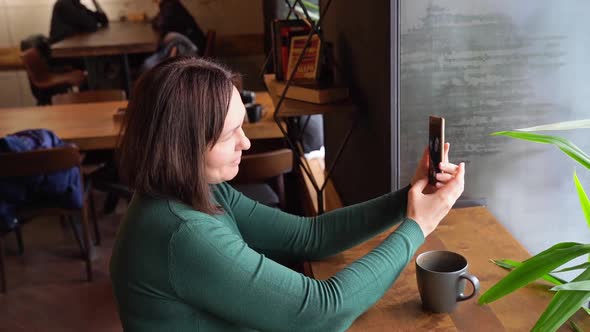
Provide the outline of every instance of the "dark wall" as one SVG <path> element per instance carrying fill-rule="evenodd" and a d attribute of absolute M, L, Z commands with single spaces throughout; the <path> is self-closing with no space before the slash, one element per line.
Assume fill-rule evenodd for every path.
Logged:
<path fill-rule="evenodd" d="M 348 86 L 359 113 L 353 133 L 335 169 L 333 180 L 345 204 L 353 204 L 389 192 L 392 186 L 391 153 L 391 128 L 390 39 L 390 0 L 375 0 L 363 3 L 351 0 L 339 0 L 332 2 L 322 25 L 326 39 L 334 44 L 335 57 L 338 67 L 337 80 Z M 354 117 L 350 115 L 334 114 L 325 116 L 325 130 L 326 162 L 327 166 L 331 165 L 337 151 Z"/>

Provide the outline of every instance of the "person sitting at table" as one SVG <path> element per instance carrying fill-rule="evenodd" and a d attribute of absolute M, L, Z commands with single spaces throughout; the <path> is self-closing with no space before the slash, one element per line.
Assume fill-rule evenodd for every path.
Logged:
<path fill-rule="evenodd" d="M 200 55 L 203 54 L 206 44 L 206 37 L 194 18 L 183 5 L 179 0 L 153 0 L 159 7 L 159 11 L 152 21 L 152 27 L 158 32 L 161 42 L 169 32 L 177 32 L 187 37 L 197 48 Z"/>
<path fill-rule="evenodd" d="M 436 186 L 428 186 L 428 151 L 424 153 L 410 185 L 402 189 L 362 203 L 331 211 L 316 217 L 299 217 L 260 204 L 246 197 L 226 183 L 237 175 L 242 152 L 251 146 L 242 128 L 245 110 L 236 86 L 236 76 L 222 66 L 206 60 L 192 57 L 176 57 L 163 61 L 139 79 L 124 117 L 119 159 L 121 173 L 136 191 L 118 232 L 110 263 L 110 273 L 120 318 L 125 331 L 342 331 L 383 296 L 411 259 L 418 248 L 448 212 L 463 190 L 465 164 L 440 163 L 445 174 L 438 174 Z M 371 252 L 326 280 L 314 280 L 277 263 L 275 259 L 317 260 L 339 253 L 397 225 L 398 228 Z M 450 145 L 445 144 L 446 156 Z"/>
<path fill-rule="evenodd" d="M 101 27 L 108 25 L 108 18 L 96 0 L 92 0 L 97 11 L 93 11 L 84 6 L 79 0 L 57 0 L 54 5 L 51 18 L 49 42 L 53 44 L 73 35 L 84 32 L 92 32 L 96 31 Z M 75 57 L 71 58 L 60 58 L 62 59 L 52 58 L 51 61 L 52 65 L 59 68 L 70 68 L 86 70 L 84 59 Z M 80 89 L 86 90 L 86 85 Z"/>
<path fill-rule="evenodd" d="M 92 0 L 95 7 L 96 11 L 93 11 L 84 6 L 79 0 L 57 0 L 53 7 L 50 29 L 50 42 L 54 43 L 81 32 L 92 32 L 96 31 L 101 27 L 108 25 L 108 18 L 96 0 Z"/>
<path fill-rule="evenodd" d="M 188 38 L 181 34 L 176 32 L 168 32 L 160 43 L 156 52 L 145 59 L 140 69 L 140 73 L 145 72 L 164 60 L 171 57 L 177 56 L 196 55 L 198 50 L 196 46 Z"/>

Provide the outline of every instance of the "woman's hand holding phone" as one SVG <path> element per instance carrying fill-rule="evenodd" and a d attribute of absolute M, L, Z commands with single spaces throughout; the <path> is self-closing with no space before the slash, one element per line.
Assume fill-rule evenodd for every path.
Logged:
<path fill-rule="evenodd" d="M 430 184 L 428 179 L 429 165 L 429 151 L 428 147 L 425 149 L 414 176 L 411 182 L 412 187 L 408 193 L 407 217 L 416 221 L 422 230 L 425 237 L 431 233 L 446 215 L 463 192 L 464 186 L 464 182 L 465 166 L 463 162 L 457 165 L 448 162 L 448 153 L 450 149 L 450 143 L 444 143 L 444 157 L 439 166 L 444 173 L 437 173 L 436 178 L 437 182 L 434 186 Z"/>
<path fill-rule="evenodd" d="M 418 166 L 413 177 L 411 181 L 412 186 L 420 179 L 426 177 L 428 180 L 430 166 L 429 149 L 430 148 L 426 147 L 423 152 L 422 156 L 418 164 Z M 450 147 L 450 143 L 444 143 L 444 154 L 443 161 L 438 165 L 443 172 L 452 174 L 456 173 L 456 165 L 448 163 L 448 155 Z M 438 181 L 445 183 L 449 181 L 449 176 L 443 173 L 438 173 L 436 176 L 438 184 Z M 438 185 L 432 185 L 430 184 L 426 186 L 425 191 L 426 193 L 430 193 L 435 192 Z"/>

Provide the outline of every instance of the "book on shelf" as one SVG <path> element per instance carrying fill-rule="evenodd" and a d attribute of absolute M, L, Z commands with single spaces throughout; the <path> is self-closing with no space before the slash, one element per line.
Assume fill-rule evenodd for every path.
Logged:
<path fill-rule="evenodd" d="M 296 66 L 299 59 L 308 41 L 308 36 L 295 36 L 291 38 L 288 61 L 287 80 L 295 72 L 292 78 L 293 82 L 308 82 L 312 83 L 318 81 L 321 50 L 321 40 L 317 34 L 312 36 L 308 46 L 298 66 Z"/>
<path fill-rule="evenodd" d="M 345 100 L 349 98 L 349 92 L 348 88 L 335 86 L 323 87 L 318 87 L 302 86 L 291 84 L 285 97 L 291 99 L 317 104 L 325 104 L 337 102 Z M 278 81 L 273 74 L 267 74 L 265 77 L 265 82 L 270 92 L 278 96 L 281 96 L 286 86 L 286 83 Z"/>
<path fill-rule="evenodd" d="M 278 80 L 283 80 L 287 78 L 287 74 L 289 57 L 289 50 L 291 43 L 291 38 L 298 36 L 307 36 L 311 30 L 311 27 L 303 20 L 275 20 L 272 22 L 271 35 L 272 33 L 274 71 Z"/>

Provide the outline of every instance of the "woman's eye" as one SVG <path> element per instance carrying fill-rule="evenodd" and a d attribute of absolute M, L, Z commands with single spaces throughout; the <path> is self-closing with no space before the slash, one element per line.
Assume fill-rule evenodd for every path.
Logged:
<path fill-rule="evenodd" d="M 227 134 L 224 138 L 223 136 L 221 140 L 225 142 L 228 141 L 234 137 L 241 129 L 241 127 L 239 127 L 232 131 L 232 132 Z"/>

